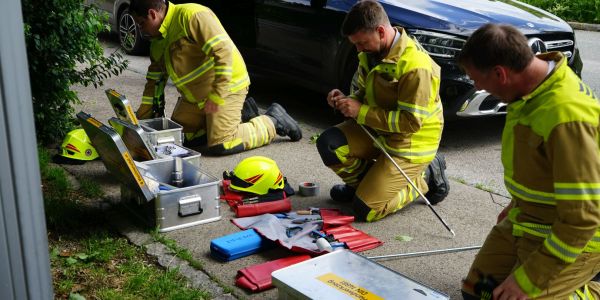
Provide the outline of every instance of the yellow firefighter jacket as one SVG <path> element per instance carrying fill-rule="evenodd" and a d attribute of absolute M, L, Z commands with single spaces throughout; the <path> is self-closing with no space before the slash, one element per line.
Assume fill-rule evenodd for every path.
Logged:
<path fill-rule="evenodd" d="M 600 252 L 600 172 L 599 133 L 600 105 L 592 90 L 573 73 L 561 53 L 556 52 L 538 55 L 540 59 L 556 61 L 556 67 L 534 91 L 509 105 L 502 141 L 502 158 L 505 184 L 512 197 L 512 207 L 508 216 L 513 225 L 513 235 L 540 240 L 541 244 L 514 272 L 517 282 L 530 298 L 537 296 L 546 288 L 549 280 L 569 264 L 575 261 L 581 252 Z"/>
<path fill-rule="evenodd" d="M 202 110 L 207 98 L 220 105 L 224 104 L 224 99 L 229 93 L 233 93 L 249 86 L 250 82 L 246 67 L 241 55 L 215 15 L 209 8 L 196 4 L 185 4 L 175 5 L 168 2 L 168 10 L 159 30 L 163 38 L 152 39 L 150 53 L 151 64 L 146 75 L 147 81 L 143 95 L 142 104 L 152 104 L 153 99 L 163 93 L 164 83 L 169 76 L 184 99 L 189 102 L 196 103 Z"/>
<path fill-rule="evenodd" d="M 414 163 L 426 163 L 431 161 L 435 156 L 440 142 L 443 124 L 443 112 L 439 95 L 440 79 L 440 68 L 429 56 L 419 43 L 410 38 L 402 28 L 396 27 L 401 34 L 398 41 L 394 44 L 385 58 L 373 66 L 369 61 L 369 55 L 363 52 L 359 53 L 359 60 L 358 77 L 356 82 L 357 90 L 352 93 L 351 97 L 362 102 L 360 110 L 356 121 L 372 128 L 378 132 L 380 141 L 391 155 L 404 158 Z"/>

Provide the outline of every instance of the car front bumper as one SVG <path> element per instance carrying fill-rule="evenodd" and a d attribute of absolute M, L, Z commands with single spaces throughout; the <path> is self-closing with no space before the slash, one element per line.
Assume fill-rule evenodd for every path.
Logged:
<path fill-rule="evenodd" d="M 461 71 L 454 66 L 450 66 L 450 64 L 442 64 L 442 72 L 446 74 L 443 79 L 443 83 L 440 91 L 444 104 L 445 114 L 445 118 L 449 120 L 460 118 L 478 117 L 485 116 L 506 114 L 506 104 L 501 101 L 484 90 L 476 90 L 473 85 L 473 82 Z M 577 75 L 581 77 L 583 65 L 578 49 L 576 48 L 569 61 L 569 65 Z"/>

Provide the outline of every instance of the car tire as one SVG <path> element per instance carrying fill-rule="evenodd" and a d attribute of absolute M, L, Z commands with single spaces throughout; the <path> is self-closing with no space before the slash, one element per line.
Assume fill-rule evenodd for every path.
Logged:
<path fill-rule="evenodd" d="M 149 42 L 141 37 L 141 33 L 132 16 L 129 12 L 128 7 L 119 14 L 118 24 L 118 28 L 119 42 L 125 53 L 133 55 L 143 55 L 148 53 L 149 47 Z"/>
<path fill-rule="evenodd" d="M 357 75 L 357 69 L 358 65 L 357 52 L 355 47 L 351 44 L 345 41 L 341 45 L 339 52 L 343 58 L 342 62 L 338 64 L 338 78 L 337 87 L 343 92 L 348 95 L 351 93 L 354 80 Z"/>

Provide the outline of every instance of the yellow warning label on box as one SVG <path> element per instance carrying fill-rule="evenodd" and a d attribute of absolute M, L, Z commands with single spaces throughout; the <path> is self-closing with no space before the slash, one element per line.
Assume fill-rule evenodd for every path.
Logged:
<path fill-rule="evenodd" d="M 121 153 L 135 179 L 140 187 L 144 187 L 145 186 L 145 182 L 134 163 L 132 158 L 131 157 L 128 152 Z"/>
<path fill-rule="evenodd" d="M 127 112 L 131 121 L 134 125 L 139 125 L 138 119 L 137 118 L 130 105 L 126 106 Z"/>
<path fill-rule="evenodd" d="M 110 90 L 109 93 L 114 96 L 118 98 L 122 97 L 121 96 L 121 94 L 120 94 L 114 90 Z"/>
<path fill-rule="evenodd" d="M 103 124 L 97 120 L 91 117 L 90 117 L 87 119 L 88 123 L 89 123 L 98 128 L 100 128 Z"/>
<path fill-rule="evenodd" d="M 354 299 L 365 300 L 383 300 L 384 298 L 377 295 L 372 292 L 349 281 L 333 273 L 328 273 L 317 277 L 317 279 L 338 290 L 348 295 Z"/>

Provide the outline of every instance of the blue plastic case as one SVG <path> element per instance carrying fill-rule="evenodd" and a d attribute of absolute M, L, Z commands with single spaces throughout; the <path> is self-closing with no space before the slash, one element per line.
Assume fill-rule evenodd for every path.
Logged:
<path fill-rule="evenodd" d="M 270 246 L 270 241 L 264 239 L 253 229 L 249 229 L 231 234 L 212 240 L 210 245 L 211 255 L 216 258 L 223 261 L 230 261 L 259 252 L 261 250 Z"/>

